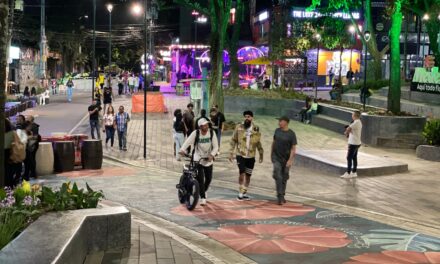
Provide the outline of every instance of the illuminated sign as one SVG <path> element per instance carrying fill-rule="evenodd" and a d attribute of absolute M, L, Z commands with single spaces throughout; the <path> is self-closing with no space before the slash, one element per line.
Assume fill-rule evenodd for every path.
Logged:
<path fill-rule="evenodd" d="M 20 59 L 20 49 L 18 47 L 10 46 L 9 51 L 9 60 L 12 61 L 14 59 Z"/>
<path fill-rule="evenodd" d="M 297 10 L 293 10 L 292 12 L 292 16 L 296 18 L 317 18 L 323 16 L 325 16 L 325 13 L 324 15 L 319 12 L 315 11 Z M 341 12 L 335 12 L 328 15 L 331 16 L 335 18 L 340 18 L 348 20 L 351 19 L 350 15 L 349 13 Z M 354 19 L 360 19 L 360 13 L 358 12 L 353 12 L 351 13 Z"/>
<path fill-rule="evenodd" d="M 265 11 L 261 13 L 258 15 L 258 21 L 262 22 L 263 21 L 269 18 L 267 17 L 269 16 L 267 11 Z"/>
<path fill-rule="evenodd" d="M 440 74 L 437 67 L 432 68 L 431 71 L 427 71 L 427 69 L 419 67 L 420 68 L 416 68 L 415 73 L 413 79 L 411 83 L 411 91 L 412 91 L 435 94 L 440 94 Z"/>

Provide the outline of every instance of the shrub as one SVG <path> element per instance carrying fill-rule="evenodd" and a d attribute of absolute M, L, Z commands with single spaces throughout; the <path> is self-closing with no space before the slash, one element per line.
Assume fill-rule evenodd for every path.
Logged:
<path fill-rule="evenodd" d="M 284 90 L 276 89 L 265 91 L 261 90 L 241 89 L 225 89 L 224 91 L 224 95 L 227 96 L 239 96 L 256 97 L 260 98 L 277 99 L 297 99 L 304 100 L 306 97 L 306 95 L 293 91 L 288 91 Z"/>
<path fill-rule="evenodd" d="M 428 121 L 427 122 L 423 131 L 423 135 L 426 140 L 428 144 L 436 146 L 440 146 L 440 119 L 433 119 Z"/>
<path fill-rule="evenodd" d="M 366 84 L 368 89 L 371 90 L 378 90 L 389 85 L 389 80 L 388 80 L 382 79 L 384 80 L 367 80 L 367 82 Z M 354 84 L 345 86 L 344 89 L 344 91 L 355 90 L 361 90 L 363 87 L 363 80 L 360 80 L 360 81 Z"/>

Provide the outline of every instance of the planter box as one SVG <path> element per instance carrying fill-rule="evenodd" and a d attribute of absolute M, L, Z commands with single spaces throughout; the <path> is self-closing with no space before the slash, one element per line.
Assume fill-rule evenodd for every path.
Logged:
<path fill-rule="evenodd" d="M 440 148 L 439 146 L 423 145 L 419 145 L 416 150 L 416 153 L 417 157 L 426 160 L 440 162 Z"/>
<path fill-rule="evenodd" d="M 108 207 L 99 209 L 88 209 L 60 212 L 48 213 L 43 215 L 28 227 L 15 239 L 3 248 L 0 252 L 0 263 L 5 264 L 31 264 L 38 263 L 71 264 L 83 263 L 87 254 L 93 252 L 130 247 L 131 237 L 131 216 L 129 211 L 124 207 Z"/>
<path fill-rule="evenodd" d="M 255 115 L 265 115 L 276 116 L 287 115 L 291 118 L 293 118 L 291 110 L 298 111 L 306 104 L 303 100 L 287 99 L 270 99 L 253 97 L 241 96 L 224 96 L 224 107 L 226 112 L 233 113 L 240 113 L 244 111 L 249 110 L 253 111 Z"/>

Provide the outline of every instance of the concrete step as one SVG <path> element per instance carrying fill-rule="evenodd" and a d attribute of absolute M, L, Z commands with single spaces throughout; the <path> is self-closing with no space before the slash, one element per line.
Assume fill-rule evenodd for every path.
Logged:
<path fill-rule="evenodd" d="M 341 175 L 346 171 L 346 150 L 303 150 L 299 149 L 295 159 L 295 165 L 310 168 L 331 174 L 336 176 Z M 358 176 L 362 177 L 365 176 L 377 176 L 394 174 L 408 172 L 408 165 L 382 156 L 375 156 L 365 153 L 359 152 L 358 157 Z M 362 146 L 360 150 L 362 152 Z"/>
<path fill-rule="evenodd" d="M 345 126 L 349 124 L 349 120 L 345 121 L 325 115 L 321 114 L 317 114 L 319 115 L 315 115 L 312 117 L 312 121 L 311 123 L 316 126 L 327 129 L 333 131 L 337 133 L 343 134 L 345 130 Z"/>
<path fill-rule="evenodd" d="M 422 135 L 418 134 L 399 134 L 401 135 L 398 135 L 394 138 L 378 138 L 377 141 L 378 145 L 382 147 L 389 148 L 410 149 L 414 149 L 419 145 L 424 144 L 425 141 Z"/>
<path fill-rule="evenodd" d="M 325 115 L 348 122 L 352 119 L 352 110 L 347 109 L 343 107 L 334 106 L 334 105 L 321 104 L 320 106 L 319 113 Z"/>

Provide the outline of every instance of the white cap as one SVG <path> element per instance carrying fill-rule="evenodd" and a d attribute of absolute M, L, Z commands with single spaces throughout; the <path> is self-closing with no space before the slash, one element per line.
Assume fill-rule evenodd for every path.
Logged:
<path fill-rule="evenodd" d="M 198 121 L 198 125 L 199 127 L 205 125 L 209 123 L 208 120 L 204 119 L 206 118 L 202 118 Z"/>

